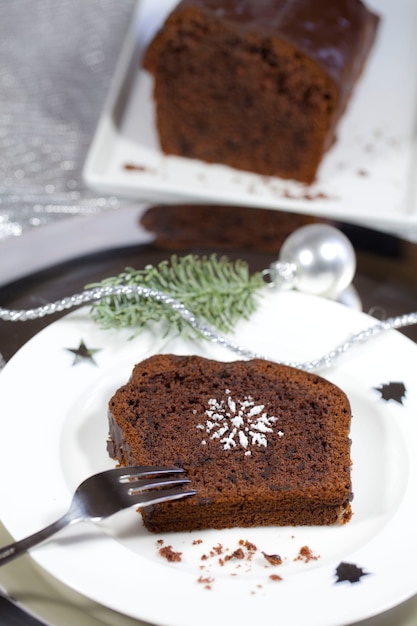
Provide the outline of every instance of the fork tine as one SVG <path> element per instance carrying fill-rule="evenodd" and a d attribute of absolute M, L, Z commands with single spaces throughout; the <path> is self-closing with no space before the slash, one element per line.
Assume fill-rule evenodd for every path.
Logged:
<path fill-rule="evenodd" d="M 122 483 L 126 487 L 129 494 L 130 495 L 154 488 L 188 484 L 190 480 L 186 478 L 176 478 L 163 477 L 159 478 L 140 480 L 132 480 Z"/>
<path fill-rule="evenodd" d="M 120 481 L 144 477 L 149 476 L 169 474 L 177 474 L 184 473 L 185 469 L 178 467 L 152 466 L 126 466 L 116 468 L 110 471 L 113 475 L 118 476 Z"/>
<path fill-rule="evenodd" d="M 177 487 L 170 489 L 135 493 L 131 495 L 132 505 L 136 505 L 140 508 L 160 503 L 183 498 L 195 495 L 197 492 L 194 490 L 185 491 Z"/>

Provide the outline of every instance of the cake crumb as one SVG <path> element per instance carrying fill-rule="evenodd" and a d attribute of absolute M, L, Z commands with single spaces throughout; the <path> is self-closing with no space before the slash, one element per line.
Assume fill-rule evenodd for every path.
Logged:
<path fill-rule="evenodd" d="M 276 566 L 277 565 L 281 565 L 283 561 L 282 560 L 281 556 L 277 554 L 266 554 L 265 552 L 261 552 L 266 560 L 267 560 L 269 564 Z"/>
<path fill-rule="evenodd" d="M 241 560 L 245 558 L 245 555 L 243 550 L 241 549 L 243 548 L 237 548 L 231 555 L 227 555 L 225 558 L 225 560 L 237 559 Z"/>
<path fill-rule="evenodd" d="M 157 170 L 153 168 L 151 168 L 146 165 L 137 164 L 131 163 L 126 163 L 122 168 L 126 171 L 133 171 L 147 173 L 152 174 L 156 174 Z"/>
<path fill-rule="evenodd" d="M 270 580 L 275 581 L 282 581 L 283 579 L 282 577 L 276 574 L 272 574 L 269 576 Z"/>
<path fill-rule="evenodd" d="M 212 583 L 214 582 L 214 578 L 208 577 L 200 576 L 197 580 L 198 583 L 203 584 L 205 589 L 210 590 L 212 589 Z"/>
<path fill-rule="evenodd" d="M 311 549 L 307 546 L 304 546 L 300 548 L 299 553 L 295 559 L 293 560 L 296 561 L 303 561 L 307 563 L 311 560 L 317 560 L 321 557 L 320 556 L 314 555 Z"/>
<path fill-rule="evenodd" d="M 223 553 L 223 547 L 221 544 L 217 544 L 219 545 L 213 547 L 211 552 L 211 556 L 220 555 Z"/>
<path fill-rule="evenodd" d="M 159 550 L 159 554 L 169 562 L 180 562 L 182 559 L 182 552 L 178 552 L 174 551 L 171 545 L 166 546 L 162 547 Z"/>

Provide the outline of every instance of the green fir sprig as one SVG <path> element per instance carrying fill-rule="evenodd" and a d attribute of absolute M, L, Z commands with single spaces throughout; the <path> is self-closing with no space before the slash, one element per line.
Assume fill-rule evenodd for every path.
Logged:
<path fill-rule="evenodd" d="M 202 321 L 206 321 L 221 332 L 231 332 L 239 319 L 248 318 L 257 308 L 257 295 L 265 284 L 260 273 L 250 274 L 247 263 L 242 260 L 232 262 L 226 257 L 217 258 L 216 254 L 201 257 L 191 254 L 183 257 L 172 256 L 170 261 L 162 261 L 157 266 L 149 265 L 141 270 L 126 268 L 124 272 L 115 277 L 108 278 L 99 283 L 86 286 L 86 288 L 115 286 L 120 285 L 143 286 L 164 292 L 180 302 Z M 193 331 L 177 312 L 158 301 L 135 294 L 109 296 L 91 306 L 91 317 L 103 328 L 133 328 L 138 333 L 149 322 L 166 321 L 167 331 L 174 327 L 182 335 L 193 336 Z"/>

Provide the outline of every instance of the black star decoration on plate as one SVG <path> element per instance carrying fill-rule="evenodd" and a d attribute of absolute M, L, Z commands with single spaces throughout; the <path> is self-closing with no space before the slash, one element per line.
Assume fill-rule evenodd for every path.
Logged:
<path fill-rule="evenodd" d="M 405 385 L 401 382 L 392 382 L 385 384 L 383 384 L 379 387 L 374 388 L 381 393 L 381 397 L 386 401 L 391 399 L 403 405 L 403 400 L 406 394 L 406 389 Z"/>
<path fill-rule="evenodd" d="M 337 577 L 336 583 L 347 581 L 353 583 L 360 582 L 361 577 L 368 574 L 361 568 L 354 564 L 345 562 L 341 562 L 336 569 L 336 573 Z"/>
<path fill-rule="evenodd" d="M 81 362 L 86 360 L 90 362 L 95 365 L 96 365 L 94 358 L 94 354 L 98 352 L 101 349 L 92 348 L 88 349 L 83 340 L 81 340 L 78 348 L 65 348 L 69 351 L 72 352 L 75 356 L 73 363 L 73 366 Z"/>

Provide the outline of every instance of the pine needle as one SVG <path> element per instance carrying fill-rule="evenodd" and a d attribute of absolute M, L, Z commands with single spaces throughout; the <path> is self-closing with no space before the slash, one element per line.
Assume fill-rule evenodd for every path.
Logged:
<path fill-rule="evenodd" d="M 141 271 L 129 267 L 122 273 L 115 277 L 108 278 L 99 283 L 86 286 L 86 289 L 119 285 L 144 286 L 164 292 L 179 301 L 202 321 L 205 321 L 222 332 L 231 332 L 238 320 L 243 318 L 247 319 L 257 308 L 256 296 L 265 283 L 260 273 L 250 274 L 247 263 L 241 260 L 232 262 L 226 257 L 218 258 L 214 255 L 201 257 L 192 254 L 182 257 L 172 256 L 170 261 L 163 261 L 156 266 L 148 265 Z M 195 333 L 176 312 L 162 303 L 139 295 L 116 295 L 107 297 L 91 306 L 91 317 L 103 328 L 133 328 L 138 333 L 148 322 L 165 320 L 169 329 L 174 327 L 182 335 L 191 336 Z"/>

